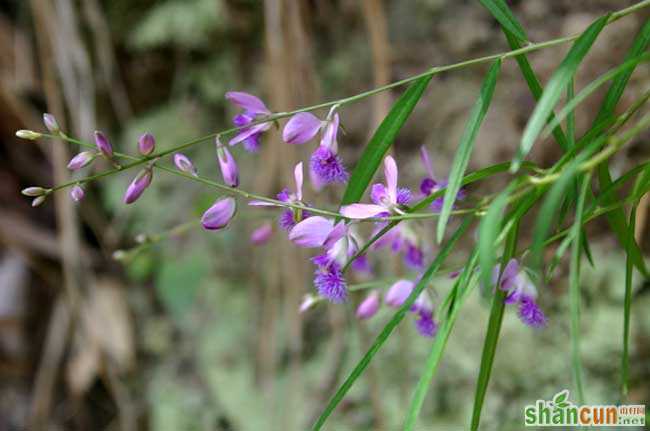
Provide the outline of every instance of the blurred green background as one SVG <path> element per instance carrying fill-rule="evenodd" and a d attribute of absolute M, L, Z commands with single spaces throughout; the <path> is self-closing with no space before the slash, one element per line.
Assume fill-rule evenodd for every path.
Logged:
<path fill-rule="evenodd" d="M 371 321 L 358 322 L 352 314 L 361 294 L 345 306 L 320 305 L 301 316 L 297 310 L 304 294 L 312 292 L 310 255 L 291 246 L 280 230 L 265 247 L 250 246 L 249 233 L 277 213 L 247 208 L 243 199 L 232 226 L 222 232 L 203 232 L 197 224 L 118 263 L 112 253 L 137 246 L 136 235 L 153 235 L 198 218 L 218 195 L 206 187 L 157 171 L 153 184 L 136 204 L 124 207 L 121 196 L 136 172 L 124 172 L 91 185 L 82 204 L 73 205 L 65 194 L 35 210 L 18 191 L 25 186 L 63 182 L 67 158 L 76 150 L 59 143 L 20 141 L 13 136 L 16 129 L 42 130 L 40 113 L 52 111 L 68 134 L 90 141 L 95 128 L 107 132 L 117 150 L 135 154 L 137 136 L 147 131 L 155 134 L 159 150 L 229 127 L 236 109 L 224 100 L 226 90 L 242 90 L 261 96 L 274 113 L 344 97 L 442 65 L 508 50 L 497 24 L 477 1 L 429 0 L 250 1 L 244 0 L 1 0 L 0 11 L 0 430 L 306 430 L 393 313 L 384 307 Z M 482 430 L 523 429 L 523 406 L 571 387 L 566 261 L 547 285 L 540 287 L 541 304 L 551 320 L 547 329 L 537 332 L 521 325 L 512 309 L 506 314 L 482 421 Z M 601 405 L 619 402 L 624 258 L 603 220 L 588 225 L 596 266 L 584 264 L 582 329 L 587 402 Z M 432 341 L 419 337 L 407 317 L 327 423 L 329 430 L 398 430 Z M 486 68 L 482 65 L 437 75 L 393 146 L 403 184 L 416 190 L 425 172 L 416 155 L 421 144 L 429 149 L 437 175 L 445 176 Z M 489 307 L 477 290 L 462 312 L 424 406 L 420 430 L 464 429 L 468 427 Z M 506 62 L 488 115 L 477 141 L 469 170 L 511 159 L 534 103 L 514 61 Z M 580 32 L 600 14 L 636 3 L 622 0 L 524 0 L 508 2 L 535 42 Z M 241 189 L 271 196 L 292 183 L 292 166 L 307 157 L 314 145 L 286 146 L 275 129 L 266 136 L 258 155 L 234 149 L 241 173 Z M 648 285 L 635 279 L 631 345 L 631 402 L 645 405 L 650 395 L 650 326 Z M 346 166 L 353 167 L 368 138 L 399 93 L 397 89 L 340 109 L 345 132 L 338 141 Z M 581 68 L 576 82 L 578 89 L 618 63 L 648 14 L 642 11 L 605 28 Z M 373 254 L 374 280 L 417 277 L 386 250 Z M 202 174 L 220 181 L 214 145 L 208 141 L 187 151 Z M 531 53 L 530 61 L 542 80 L 547 80 L 569 47 L 562 46 Z M 611 161 L 615 175 L 650 155 L 646 134 Z M 622 109 L 650 84 L 650 70 L 645 63 L 637 68 L 622 100 Z M 307 186 L 307 200 L 315 206 L 333 208 L 344 190 L 334 186 L 318 194 Z M 584 102 L 577 118 L 578 133 L 590 125 L 601 96 L 597 95 Z M 559 157 L 557 145 L 550 140 L 536 147 L 531 157 L 544 166 Z M 638 241 L 648 254 L 647 202 L 639 209 Z M 470 198 L 500 190 L 503 179 L 469 188 Z M 444 273 L 432 283 L 434 299 L 441 299 L 452 283 Z M 472 236 L 450 258 L 448 270 L 462 267 Z M 437 250 L 430 225 L 421 225 L 429 258 Z M 100 162 L 92 170 L 109 168 Z"/>

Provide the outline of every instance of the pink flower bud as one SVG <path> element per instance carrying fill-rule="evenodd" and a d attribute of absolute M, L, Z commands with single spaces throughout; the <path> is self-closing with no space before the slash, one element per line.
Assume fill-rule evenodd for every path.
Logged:
<path fill-rule="evenodd" d="M 96 146 L 99 150 L 106 158 L 111 159 L 113 156 L 113 150 L 111 145 L 107 137 L 103 133 L 99 131 L 95 131 L 94 133 Z"/>
<path fill-rule="evenodd" d="M 197 171 L 192 162 L 188 157 L 181 153 L 176 153 L 173 158 L 174 163 L 176 167 L 180 170 L 184 172 L 189 173 L 195 176 L 197 175 Z"/>
<path fill-rule="evenodd" d="M 220 144 L 217 139 L 217 154 L 220 167 L 223 179 L 226 184 L 231 187 L 236 187 L 239 185 L 238 168 L 237 164 L 229 150 L 227 148 Z"/>
<path fill-rule="evenodd" d="M 41 187 L 35 186 L 34 186 L 23 189 L 21 192 L 23 195 L 33 197 L 37 197 L 43 195 L 47 193 L 47 190 Z"/>
<path fill-rule="evenodd" d="M 155 139 L 153 135 L 149 133 L 144 133 L 146 134 L 141 135 L 138 141 L 138 149 L 141 154 L 146 156 L 152 153 L 155 149 Z"/>
<path fill-rule="evenodd" d="M 270 238 L 273 232 L 271 223 L 267 222 L 262 225 L 254 230 L 251 234 L 250 238 L 250 242 L 254 245 L 262 245 L 266 243 Z"/>
<path fill-rule="evenodd" d="M 235 199 L 231 197 L 228 197 L 217 200 L 202 216 L 201 221 L 203 228 L 207 230 L 218 230 L 226 227 L 236 212 L 236 203 Z"/>
<path fill-rule="evenodd" d="M 379 308 L 380 304 L 379 295 L 377 291 L 373 291 L 361 302 L 356 311 L 356 317 L 362 320 L 368 319 L 375 315 Z"/>
<path fill-rule="evenodd" d="M 58 134 L 60 132 L 60 128 L 57 121 L 53 115 L 48 113 L 44 113 L 43 116 L 43 120 L 46 127 L 50 132 L 54 134 Z"/>
<path fill-rule="evenodd" d="M 72 189 L 70 193 L 71 198 L 76 202 L 80 201 L 84 198 L 85 194 L 85 193 L 82 187 L 78 185 L 75 185 Z"/>
<path fill-rule="evenodd" d="M 78 170 L 86 166 L 92 162 L 96 158 L 96 153 L 91 151 L 83 151 L 72 158 L 68 163 L 67 168 L 73 171 Z"/>
<path fill-rule="evenodd" d="M 397 280 L 389 289 L 383 301 L 388 305 L 395 308 L 400 307 L 406 300 L 410 294 L 413 289 L 415 284 L 411 281 L 407 280 Z"/>
<path fill-rule="evenodd" d="M 152 180 L 152 171 L 150 168 L 146 168 L 138 173 L 138 174 L 130 184 L 127 189 L 123 199 L 125 204 L 130 204 L 134 202 L 141 196 L 144 191 L 150 184 Z"/>
<path fill-rule="evenodd" d="M 36 207 L 41 205 L 46 199 L 47 195 L 43 195 L 36 197 L 32 202 L 32 207 Z"/>
<path fill-rule="evenodd" d="M 304 296 L 299 308 L 299 313 L 301 314 L 307 311 L 313 307 L 318 301 L 318 298 L 312 295 L 309 294 Z"/>

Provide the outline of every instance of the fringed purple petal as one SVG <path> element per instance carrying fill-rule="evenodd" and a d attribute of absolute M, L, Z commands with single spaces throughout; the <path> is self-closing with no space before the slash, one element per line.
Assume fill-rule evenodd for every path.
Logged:
<path fill-rule="evenodd" d="M 311 155 L 310 162 L 310 168 L 313 174 L 317 177 L 320 184 L 324 185 L 332 183 L 345 183 L 349 179 L 349 175 L 340 157 L 330 149 L 320 145 L 315 152 Z"/>
<path fill-rule="evenodd" d="M 421 270 L 424 266 L 424 254 L 422 250 L 414 244 L 407 240 L 404 255 L 404 261 L 406 265 L 412 269 L 417 270 Z"/>
<path fill-rule="evenodd" d="M 533 328 L 544 328 L 547 324 L 547 319 L 543 312 L 539 307 L 535 301 L 528 298 L 523 298 L 520 303 L 519 308 L 518 314 L 521 321 L 525 324 Z"/>
<path fill-rule="evenodd" d="M 427 337 L 434 337 L 438 330 L 438 326 L 433 318 L 433 313 L 420 311 L 417 315 L 415 322 L 416 328 L 421 335 Z"/>
<path fill-rule="evenodd" d="M 398 205 L 403 205 L 405 206 L 409 204 L 411 200 L 412 195 L 410 190 L 407 188 L 399 188 L 397 189 L 397 193 L 396 200 Z"/>
<path fill-rule="evenodd" d="M 336 262 L 332 262 L 331 264 L 325 267 L 319 267 L 314 274 L 314 284 L 320 296 L 321 296 L 333 303 L 344 303 L 347 299 L 347 285 L 342 273 L 340 266 Z"/>

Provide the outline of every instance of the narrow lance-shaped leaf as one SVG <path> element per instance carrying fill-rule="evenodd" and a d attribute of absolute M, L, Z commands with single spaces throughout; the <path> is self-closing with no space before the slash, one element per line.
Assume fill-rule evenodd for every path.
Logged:
<path fill-rule="evenodd" d="M 492 65 L 487 74 L 483 82 L 478 100 L 475 103 L 465 127 L 458 149 L 454 158 L 450 172 L 447 186 L 444 197 L 443 204 L 437 227 L 437 241 L 441 242 L 448 221 L 467 166 L 471 155 L 478 132 L 489 107 L 492 97 L 500 69 L 501 64 L 501 60 L 496 60 Z"/>
<path fill-rule="evenodd" d="M 522 160 L 530 151 L 562 93 L 599 34 L 607 23 L 609 15 L 605 15 L 597 20 L 588 27 L 574 43 L 562 62 L 550 79 L 539 101 L 524 130 L 521 143 L 513 162 L 512 172 L 516 172 L 519 168 Z"/>
<path fill-rule="evenodd" d="M 378 127 L 362 154 L 352 173 L 350 180 L 343 197 L 341 205 L 351 204 L 360 200 L 368 186 L 381 162 L 390 147 L 393 143 L 399 131 L 410 115 L 423 93 L 431 79 L 431 75 L 421 78 L 409 86 L 399 99 L 395 103 L 386 117 Z"/>
<path fill-rule="evenodd" d="M 515 57 L 522 74 L 532 94 L 536 101 L 540 99 L 543 89 L 540 82 L 527 59 L 526 54 L 522 54 Z M 524 46 L 523 42 L 512 32 L 506 27 L 501 26 L 509 45 L 512 50 L 520 49 Z M 561 148 L 566 151 L 569 147 L 567 138 L 559 125 L 553 129 L 553 135 L 556 141 Z M 507 10 L 512 20 L 516 21 L 517 25 L 521 28 L 521 25 L 509 8 L 507 4 L 502 0 L 491 0 L 495 3 L 502 9 Z M 549 116 L 548 121 L 552 120 L 554 116 L 552 111 Z"/>
<path fill-rule="evenodd" d="M 486 393 L 496 352 L 496 350 L 503 318 L 506 292 L 500 289 L 496 289 L 493 297 L 488 326 L 485 338 L 477 382 L 470 429 L 474 431 L 478 430 L 482 408 Z M 518 236 L 520 214 L 537 199 L 527 198 L 524 202 L 520 203 L 517 209 L 511 212 L 515 222 L 508 234 L 505 249 L 501 260 L 500 273 L 501 273 L 510 259 L 515 255 Z M 500 283 L 500 274 L 496 284 Z"/>
<path fill-rule="evenodd" d="M 584 395 L 582 379 L 583 372 L 580 356 L 580 273 L 581 247 L 584 233 L 583 226 L 585 203 L 587 193 L 591 180 L 591 173 L 588 173 L 583 176 L 577 203 L 574 223 L 572 227 L 572 234 L 573 240 L 570 266 L 569 287 L 569 297 L 571 321 L 570 327 L 572 367 L 574 380 L 578 396 L 578 400 L 581 405 L 584 401 Z"/>
<path fill-rule="evenodd" d="M 458 228 L 440 250 L 438 254 L 434 260 L 424 273 L 409 296 L 404 303 L 384 327 L 362 359 L 361 359 L 328 403 L 324 410 L 312 427 L 313 431 L 320 430 L 327 419 L 354 383 L 366 369 L 374 356 L 383 345 L 397 325 L 401 322 L 419 295 L 442 265 L 459 239 L 470 226 L 473 218 L 472 216 L 467 216 Z"/>
<path fill-rule="evenodd" d="M 505 3 L 499 0 L 480 0 L 480 3 L 488 10 L 504 29 L 506 29 L 521 41 L 526 41 L 527 37 L 523 28 L 519 22 L 512 13 Z"/>
<path fill-rule="evenodd" d="M 650 276 L 641 252 L 633 237 L 630 242 L 627 239 L 627 230 L 625 214 L 622 208 L 607 213 L 606 218 L 609 224 L 616 235 L 620 244 L 626 247 L 626 250 L 635 267 L 646 277 Z M 608 89 L 595 120 L 594 124 L 601 123 L 613 114 L 633 71 L 633 68 L 627 70 L 627 72 L 620 75 L 614 80 Z M 650 43 L 650 20 L 646 20 L 644 25 L 635 38 L 625 57 L 626 61 L 637 57 L 644 53 Z M 600 164 L 597 169 L 599 182 L 602 189 L 606 189 L 611 185 L 612 181 L 607 161 Z M 612 195 L 603 203 L 606 205 L 615 203 L 617 199 L 617 195 Z"/>
<path fill-rule="evenodd" d="M 503 219 L 503 213 L 508 202 L 508 198 L 510 193 L 516 184 L 512 183 L 508 188 L 496 197 L 489 207 L 479 226 L 479 237 L 478 241 L 480 276 L 481 283 L 486 288 L 492 284 L 492 272 L 496 262 L 496 250 L 495 245 L 497 242 L 497 237 L 501 229 L 501 223 Z"/>
<path fill-rule="evenodd" d="M 430 386 L 445 349 L 447 341 L 455 323 L 459 311 L 470 288 L 469 284 L 475 279 L 474 274 L 474 269 L 477 259 L 477 254 L 474 252 L 459 277 L 447 300 L 444 302 L 449 304 L 449 307 L 446 318 L 442 323 L 435 338 L 429 355 L 425 364 L 424 370 L 415 389 L 404 427 L 404 431 L 413 431 L 416 425 L 418 416 L 423 404 L 427 391 Z"/>

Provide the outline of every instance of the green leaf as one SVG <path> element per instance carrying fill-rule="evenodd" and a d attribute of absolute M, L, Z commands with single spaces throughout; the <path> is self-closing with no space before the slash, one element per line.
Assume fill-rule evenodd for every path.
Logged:
<path fill-rule="evenodd" d="M 563 403 L 567 400 L 568 396 L 568 390 L 563 390 L 555 395 L 553 399 L 553 404 L 557 406 Z"/>
<path fill-rule="evenodd" d="M 488 9 L 493 16 L 503 28 L 507 30 L 521 41 L 527 41 L 527 37 L 523 28 L 519 22 L 504 2 L 500 0 L 480 0 L 480 3 L 487 9 Z"/>
<path fill-rule="evenodd" d="M 541 136 L 545 137 L 566 117 L 568 122 L 573 115 L 575 108 L 590 95 L 594 93 L 599 88 L 608 81 L 624 74 L 628 74 L 630 70 L 635 68 L 640 63 L 650 61 L 650 52 L 638 57 L 630 59 L 614 68 L 601 75 L 586 86 L 585 88 L 572 98 L 546 127 Z"/>
<path fill-rule="evenodd" d="M 631 241 L 627 241 L 627 229 L 625 215 L 622 207 L 606 214 L 606 218 L 610 226 L 616 235 L 619 243 L 627 249 L 630 257 L 635 267 L 646 277 L 650 277 L 650 273 L 647 268 L 641 252 L 633 237 Z M 633 68 L 627 70 L 627 72 L 620 75 L 614 80 L 608 89 L 595 120 L 594 124 L 605 121 L 612 116 L 633 71 Z M 650 43 L 650 20 L 647 20 L 642 29 L 639 31 L 625 57 L 626 61 L 637 57 L 644 53 Z M 612 182 L 607 161 L 597 167 L 599 183 L 602 190 L 609 187 Z M 613 195 L 603 203 L 605 205 L 612 204 L 617 201 L 617 196 Z"/>
<path fill-rule="evenodd" d="M 398 133 L 410 115 L 423 93 L 431 79 L 430 75 L 418 80 L 411 84 L 398 100 L 394 104 L 389 113 L 379 126 L 366 147 L 353 171 L 342 200 L 341 206 L 357 202 L 361 199 L 364 193 L 387 152 L 394 141 Z"/>
<path fill-rule="evenodd" d="M 443 201 L 443 205 L 437 226 L 437 240 L 439 244 L 444 236 L 445 229 L 458 192 L 473 149 L 476 137 L 489 107 L 496 84 L 501 65 L 501 60 L 496 60 L 492 65 L 487 74 L 484 80 L 481 88 L 480 95 L 474 106 L 467 122 L 457 151 L 453 161 L 449 176 L 448 182 Z"/>
<path fill-rule="evenodd" d="M 492 275 L 493 269 L 496 263 L 496 252 L 497 236 L 501 229 L 501 223 L 503 219 L 503 213 L 508 202 L 508 197 L 516 183 L 512 183 L 507 189 L 498 195 L 490 205 L 479 226 L 479 232 L 478 245 L 479 255 L 480 279 L 483 287 L 492 286 Z"/>
<path fill-rule="evenodd" d="M 440 268 L 448 256 L 459 239 L 469 227 L 473 219 L 473 216 L 466 216 L 461 224 L 450 238 L 443 246 L 434 260 L 424 273 L 405 302 L 397 311 L 391 319 L 384 327 L 371 346 L 330 400 L 322 413 L 312 427 L 313 431 L 320 430 L 325 422 L 356 380 L 366 369 L 374 356 L 383 345 L 397 325 L 401 322 L 419 295 L 427 285 L 432 277 Z"/>
<path fill-rule="evenodd" d="M 583 371 L 580 356 L 580 264 L 582 245 L 585 202 L 589 186 L 591 182 L 591 173 L 588 173 L 583 176 L 577 203 L 574 223 L 572 227 L 572 235 L 573 241 L 570 267 L 569 286 L 569 297 L 571 321 L 570 327 L 572 367 L 574 380 L 576 387 L 578 396 L 578 400 L 581 405 L 584 401 L 584 395 L 582 379 Z"/>
<path fill-rule="evenodd" d="M 485 338 L 482 352 L 481 363 L 478 376 L 471 422 L 471 430 L 474 431 L 478 430 L 482 408 L 487 390 L 495 355 L 504 313 L 506 292 L 500 289 L 496 289 L 493 297 L 488 326 Z M 506 245 L 501 261 L 500 273 L 501 274 L 507 263 L 515 254 L 518 235 L 520 215 L 524 215 L 521 210 L 529 206 L 531 200 L 525 198 L 523 202 L 519 204 L 518 208 L 513 211 L 511 216 L 515 223 L 508 234 Z M 497 286 L 500 281 L 500 275 L 496 284 Z"/>
<path fill-rule="evenodd" d="M 623 349 L 621 367 L 621 390 L 623 399 L 627 399 L 629 384 L 629 343 L 630 323 L 632 296 L 632 279 L 633 263 L 629 249 L 634 239 L 634 235 L 637 207 L 636 203 L 631 209 L 628 227 L 626 247 L 629 251 L 626 255 L 625 274 L 624 316 L 623 335 Z"/>
<path fill-rule="evenodd" d="M 573 77 L 579 65 L 591 47 L 596 38 L 607 23 L 609 15 L 605 15 L 597 20 L 588 27 L 574 43 L 562 62 L 550 79 L 539 101 L 524 130 L 520 147 L 513 161 L 512 173 L 517 171 L 523 158 L 529 153 L 534 143 L 565 88 Z"/>
<path fill-rule="evenodd" d="M 434 340 L 431 351 L 428 356 L 425 364 L 424 371 L 421 376 L 415 389 L 404 426 L 404 431 L 411 431 L 415 429 L 417 419 L 429 387 L 435 375 L 438 366 L 442 357 L 448 339 L 464 300 L 472 292 L 469 286 L 472 281 L 477 258 L 476 250 L 469 259 L 467 264 L 460 275 L 455 285 L 444 302 L 449 305 L 447 317 L 442 323 Z"/>

